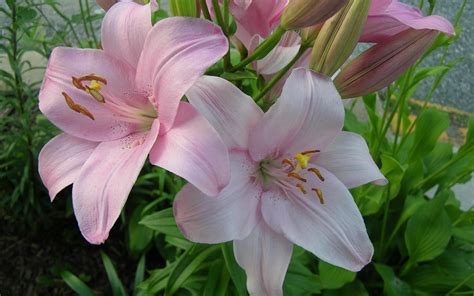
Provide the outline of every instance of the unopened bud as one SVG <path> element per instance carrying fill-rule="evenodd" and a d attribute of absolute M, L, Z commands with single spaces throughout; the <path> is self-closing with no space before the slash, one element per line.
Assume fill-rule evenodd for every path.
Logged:
<path fill-rule="evenodd" d="M 286 29 L 298 29 L 312 26 L 321 23 L 328 19 L 341 9 L 349 0 L 290 0 L 283 12 L 280 21 L 282 26 Z"/>
<path fill-rule="evenodd" d="M 304 28 L 300 30 L 300 35 L 302 42 L 305 46 L 312 47 L 322 27 L 322 23 L 310 27 Z"/>
<path fill-rule="evenodd" d="M 350 56 L 357 44 L 366 22 L 370 5 L 370 0 L 350 0 L 348 4 L 335 15 L 324 23 L 314 43 L 310 64 L 310 69 L 328 76 L 332 76 L 344 63 Z"/>
<path fill-rule="evenodd" d="M 172 16 L 198 17 L 200 16 L 200 7 L 198 1 L 199 0 L 169 0 L 169 6 Z"/>
<path fill-rule="evenodd" d="M 385 42 L 376 44 L 364 52 L 344 67 L 335 80 L 335 84 L 340 93 L 343 98 L 349 98 L 361 96 L 377 91 L 387 86 L 398 78 L 431 46 L 435 39 L 438 32 L 434 30 L 422 30 L 408 29 L 394 36 Z"/>

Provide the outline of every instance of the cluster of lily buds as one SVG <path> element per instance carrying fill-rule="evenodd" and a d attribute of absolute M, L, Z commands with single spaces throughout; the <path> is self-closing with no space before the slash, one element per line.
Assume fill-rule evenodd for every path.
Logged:
<path fill-rule="evenodd" d="M 362 33 L 367 17 L 370 5 L 370 0 L 350 0 L 343 8 L 332 17 L 324 23 L 314 43 L 310 64 L 310 68 L 318 72 L 331 77 L 344 63 L 351 54 L 356 46 Z"/>
<path fill-rule="evenodd" d="M 328 19 L 343 7 L 347 2 L 347 0 L 291 0 L 284 10 L 280 20 L 282 27 L 289 29 L 298 29 L 312 26 L 320 23 Z"/>

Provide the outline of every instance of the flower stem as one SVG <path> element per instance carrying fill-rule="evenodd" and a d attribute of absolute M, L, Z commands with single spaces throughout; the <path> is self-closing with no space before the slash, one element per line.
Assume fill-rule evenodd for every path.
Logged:
<path fill-rule="evenodd" d="M 204 16 L 207 20 L 212 21 L 211 15 L 210 15 L 206 0 L 200 0 L 200 2 L 201 10 Z"/>
<path fill-rule="evenodd" d="M 212 0 L 213 8 L 217 23 L 221 27 L 223 32 L 228 39 L 229 39 L 228 33 L 228 29 L 224 20 L 221 9 L 219 5 L 218 0 Z M 224 57 L 224 69 L 225 71 L 229 70 L 232 66 L 231 64 L 230 49 L 230 40 L 229 43 L 229 48 L 225 56 Z M 228 6 L 227 4 L 227 8 L 228 10 Z"/>
<path fill-rule="evenodd" d="M 229 71 L 233 72 L 237 71 L 246 66 L 255 60 L 264 58 L 278 43 L 283 35 L 286 31 L 285 29 L 279 26 L 265 41 L 256 47 L 254 51 L 248 56 L 238 64 Z"/>
<path fill-rule="evenodd" d="M 254 98 L 256 102 L 257 101 L 259 100 L 273 88 L 281 79 L 294 65 L 301 57 L 306 51 L 308 47 L 302 45 L 299 50 L 295 57 L 282 69 L 273 76 L 271 80 L 267 83 L 260 93 Z"/>

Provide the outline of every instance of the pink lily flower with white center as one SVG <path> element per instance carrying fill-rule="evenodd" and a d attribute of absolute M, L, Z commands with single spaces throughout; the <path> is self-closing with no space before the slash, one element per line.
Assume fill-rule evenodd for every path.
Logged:
<path fill-rule="evenodd" d="M 292 252 L 292 245 L 297 244 L 329 263 L 357 272 L 370 261 L 373 253 L 373 247 L 367 234 L 363 219 L 348 189 L 370 182 L 382 185 L 387 182 L 370 156 L 366 142 L 356 134 L 342 131 L 344 116 L 344 108 L 339 95 L 330 79 L 306 69 L 298 68 L 289 77 L 277 102 L 264 114 L 254 101 L 230 83 L 220 78 L 203 76 L 187 93 L 188 99 L 211 123 L 221 135 L 229 150 L 231 165 L 231 182 L 216 198 L 208 196 L 193 185 L 186 185 L 176 197 L 174 204 L 174 212 L 177 224 L 185 236 L 192 241 L 204 243 L 220 243 L 233 240 L 236 260 L 247 272 L 247 286 L 251 295 L 282 295 L 282 285 Z"/>
<path fill-rule="evenodd" d="M 122 2 L 114 5 L 106 14 L 102 27 L 102 42 L 104 50 L 64 48 L 55 48 L 51 55 L 39 97 L 39 109 L 58 127 L 64 132 L 51 140 L 42 150 L 39 157 L 39 172 L 52 200 L 60 190 L 73 183 L 72 195 L 74 210 L 81 232 L 90 243 L 98 244 L 106 240 L 109 232 L 118 217 L 148 155 L 151 163 L 164 168 L 184 178 L 208 195 L 217 195 L 230 179 L 228 154 L 224 144 L 215 130 L 191 105 L 180 101 L 183 95 L 208 67 L 219 60 L 227 51 L 228 43 L 220 28 L 208 21 L 197 19 L 176 17 L 161 21 L 152 28 L 150 7 L 130 2 Z"/>
<path fill-rule="evenodd" d="M 372 0 L 368 18 L 365 27 L 364 32 L 360 39 L 363 42 L 377 43 L 386 41 L 391 37 L 409 28 L 418 30 L 425 29 L 430 29 L 445 33 L 449 35 L 454 35 L 455 31 L 451 23 L 443 17 L 435 15 L 425 17 L 418 8 L 402 3 L 397 0 Z"/>

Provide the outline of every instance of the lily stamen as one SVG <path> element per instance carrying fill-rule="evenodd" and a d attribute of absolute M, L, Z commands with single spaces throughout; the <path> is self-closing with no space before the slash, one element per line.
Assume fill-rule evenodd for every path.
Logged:
<path fill-rule="evenodd" d="M 294 172 L 292 172 L 288 174 L 288 177 L 291 177 L 303 182 L 307 182 L 307 180 L 306 179 L 302 177 L 298 174 Z"/>
<path fill-rule="evenodd" d="M 319 178 L 323 183 L 325 179 L 322 175 L 318 169 L 314 168 L 309 168 L 308 171 L 312 172 L 317 175 L 318 179 Z"/>
<path fill-rule="evenodd" d="M 304 186 L 305 185 L 299 184 L 294 185 L 299 189 L 300 189 L 300 190 L 303 194 L 307 194 L 307 192 Z"/>
<path fill-rule="evenodd" d="M 314 191 L 320 202 L 320 204 L 324 204 L 324 199 L 322 191 L 318 188 L 312 188 L 312 191 Z"/>
<path fill-rule="evenodd" d="M 296 169 L 295 165 L 288 159 L 284 159 L 283 161 L 282 159 L 282 164 L 286 164 L 290 166 L 292 170 L 292 171 Z"/>
<path fill-rule="evenodd" d="M 305 150 L 307 151 L 303 151 L 301 154 L 305 155 L 318 153 L 321 151 L 319 150 Z"/>
<path fill-rule="evenodd" d="M 88 109 L 81 105 L 74 102 L 73 100 L 69 95 L 64 92 L 62 92 L 62 94 L 64 97 L 66 102 L 70 109 L 76 112 L 84 115 L 88 117 L 93 120 L 95 120 L 94 116 L 93 115 Z"/>

